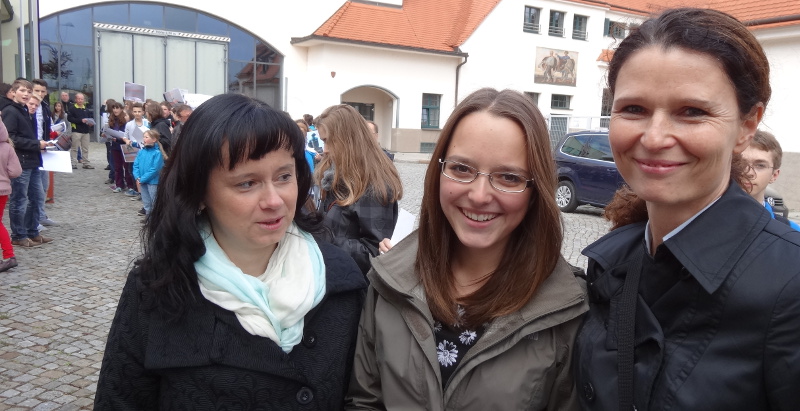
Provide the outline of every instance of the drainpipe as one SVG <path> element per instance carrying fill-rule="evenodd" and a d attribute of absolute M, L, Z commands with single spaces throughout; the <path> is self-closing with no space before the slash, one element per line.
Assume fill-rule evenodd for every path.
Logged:
<path fill-rule="evenodd" d="M 7 23 L 13 21 L 14 17 L 14 10 L 11 5 L 9 0 L 1 0 L 6 9 L 9 13 L 9 18 L 5 20 L 0 21 L 0 23 Z"/>
<path fill-rule="evenodd" d="M 793 15 L 783 16 L 769 18 L 759 19 L 741 22 L 746 26 L 755 26 L 776 23 L 790 22 L 800 20 L 800 14 Z"/>
<path fill-rule="evenodd" d="M 460 75 L 460 69 L 463 65 L 467 63 L 468 58 L 468 54 L 464 53 L 464 61 L 457 65 L 455 74 L 455 78 L 454 107 L 458 105 L 458 95 Z"/>

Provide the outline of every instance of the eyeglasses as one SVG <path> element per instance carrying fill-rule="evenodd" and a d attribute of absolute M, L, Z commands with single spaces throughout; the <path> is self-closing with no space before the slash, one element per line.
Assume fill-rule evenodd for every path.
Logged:
<path fill-rule="evenodd" d="M 458 162 L 439 159 L 441 166 L 441 171 L 444 176 L 459 183 L 470 183 L 477 179 L 478 175 L 487 175 L 491 186 L 498 191 L 510 193 L 517 193 L 524 192 L 528 187 L 532 186 L 533 179 L 528 179 L 521 175 L 515 173 L 505 172 L 484 173 L 471 166 Z"/>
<path fill-rule="evenodd" d="M 759 173 L 767 170 L 771 170 L 775 168 L 767 165 L 768 164 L 762 163 L 754 163 L 756 164 L 749 163 L 748 166 L 756 172 Z"/>

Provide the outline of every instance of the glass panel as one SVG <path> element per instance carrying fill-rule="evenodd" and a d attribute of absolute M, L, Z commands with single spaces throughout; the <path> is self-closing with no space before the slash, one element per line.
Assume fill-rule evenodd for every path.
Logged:
<path fill-rule="evenodd" d="M 133 63 L 132 58 L 133 34 L 101 31 L 99 41 L 100 48 L 98 69 L 100 73 L 100 89 L 99 89 L 101 101 L 112 98 L 118 101 L 123 101 L 124 91 L 124 82 L 133 82 Z"/>
<path fill-rule="evenodd" d="M 588 147 L 587 157 L 593 159 L 608 161 L 613 161 L 613 156 L 611 153 L 611 151 L 608 138 L 594 137 L 596 138 L 592 138 Z"/>
<path fill-rule="evenodd" d="M 130 24 L 133 26 L 148 27 L 161 29 L 164 27 L 163 20 L 163 6 L 156 5 L 132 3 L 130 6 Z"/>
<path fill-rule="evenodd" d="M 255 71 L 256 91 L 256 98 L 267 103 L 272 107 L 277 109 L 281 109 L 280 88 L 280 73 L 281 66 L 276 64 L 256 64 L 254 67 Z M 281 63 L 282 57 L 278 56 L 272 60 L 276 63 Z"/>
<path fill-rule="evenodd" d="M 221 94 L 225 93 L 225 46 L 221 44 L 198 42 L 196 44 L 196 93 L 202 94 L 213 95 Z"/>
<path fill-rule="evenodd" d="M 230 34 L 231 41 L 229 47 L 229 58 L 233 60 L 242 60 L 249 61 L 254 58 L 255 46 L 255 39 L 250 35 L 234 27 L 230 27 L 231 35 Z"/>
<path fill-rule="evenodd" d="M 253 75 L 250 63 L 237 61 L 230 61 L 228 64 L 228 92 L 250 95 L 252 94 L 252 81 Z"/>
<path fill-rule="evenodd" d="M 192 33 L 194 33 L 196 29 L 197 13 L 191 10 L 169 7 L 165 7 L 165 11 L 164 16 L 166 29 Z"/>
<path fill-rule="evenodd" d="M 106 5 L 100 5 L 94 6 L 94 22 L 117 24 L 127 25 L 129 13 L 128 12 L 128 4 L 110 4 Z"/>
<path fill-rule="evenodd" d="M 225 36 L 229 35 L 228 34 L 228 26 L 226 23 L 214 18 L 198 12 L 197 19 L 197 33 Z"/>
<path fill-rule="evenodd" d="M 41 60 L 40 71 L 42 77 L 48 84 L 49 89 L 54 90 L 59 88 L 59 44 L 40 43 L 40 56 Z"/>
<path fill-rule="evenodd" d="M 39 30 L 40 42 L 58 42 L 58 22 L 56 17 L 53 17 L 41 20 L 40 21 L 39 26 Z"/>
<path fill-rule="evenodd" d="M 91 8 L 86 8 L 70 12 L 64 13 L 59 16 L 59 27 L 60 43 L 89 46 L 93 45 L 92 38 L 92 33 Z"/>
<path fill-rule="evenodd" d="M 90 106 L 93 102 L 94 87 L 93 80 L 94 55 L 92 47 L 63 45 L 61 49 L 60 58 L 60 72 L 61 78 L 60 85 L 60 89 L 68 91 L 72 95 L 77 92 L 83 92 L 86 96 L 86 104 Z"/>
<path fill-rule="evenodd" d="M 133 59 L 133 70 L 134 78 L 133 82 L 147 86 L 146 87 L 145 97 L 159 101 L 163 101 L 163 93 L 166 91 L 165 86 L 165 60 L 163 39 L 159 37 L 143 36 L 134 36 L 133 47 L 134 52 Z"/>
<path fill-rule="evenodd" d="M 165 91 L 171 90 L 177 88 L 187 90 L 191 93 L 195 93 L 195 65 L 188 63 L 195 61 L 195 40 L 171 37 L 167 39 L 166 52 L 166 86 Z"/>

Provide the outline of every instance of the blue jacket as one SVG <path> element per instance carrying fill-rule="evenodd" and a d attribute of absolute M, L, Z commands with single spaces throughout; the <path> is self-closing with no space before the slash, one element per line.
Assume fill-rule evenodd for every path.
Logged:
<path fill-rule="evenodd" d="M 133 166 L 133 172 L 134 178 L 138 180 L 141 184 L 151 184 L 155 185 L 159 183 L 159 175 L 164 164 L 164 160 L 162 154 L 157 145 L 151 146 L 144 146 L 138 153 Z"/>
<path fill-rule="evenodd" d="M 764 205 L 767 210 L 771 215 L 774 220 L 775 216 L 774 211 L 772 207 L 769 203 L 765 201 Z M 800 231 L 800 224 L 799 226 L 796 222 L 786 219 L 789 223 L 790 227 L 798 231 Z"/>

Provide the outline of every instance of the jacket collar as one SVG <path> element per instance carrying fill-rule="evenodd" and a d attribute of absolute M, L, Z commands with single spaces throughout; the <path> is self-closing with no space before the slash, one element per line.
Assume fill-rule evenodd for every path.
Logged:
<path fill-rule="evenodd" d="M 372 259 L 373 270 L 367 275 L 375 288 L 384 298 L 391 299 L 393 293 L 404 298 L 414 300 L 416 305 L 425 307 L 424 313 L 433 321 L 425 303 L 424 289 L 418 276 L 414 271 L 414 266 L 418 245 L 418 231 L 415 231 L 397 245 L 388 253 Z M 562 257 L 553 272 L 542 284 L 532 299 L 519 311 L 497 319 L 492 323 L 492 327 L 516 323 L 522 325 L 536 319 L 585 300 L 585 291 L 566 262 Z"/>
<path fill-rule="evenodd" d="M 709 294 L 713 293 L 719 288 L 740 258 L 769 221 L 770 216 L 766 209 L 757 203 L 738 186 L 735 182 L 731 181 L 728 187 L 719 200 L 678 233 L 658 247 L 666 247 Z M 627 262 L 632 254 L 643 250 L 641 244 L 644 237 L 644 222 L 627 226 L 611 232 L 583 250 L 583 254 L 593 259 L 605 269 Z"/>

